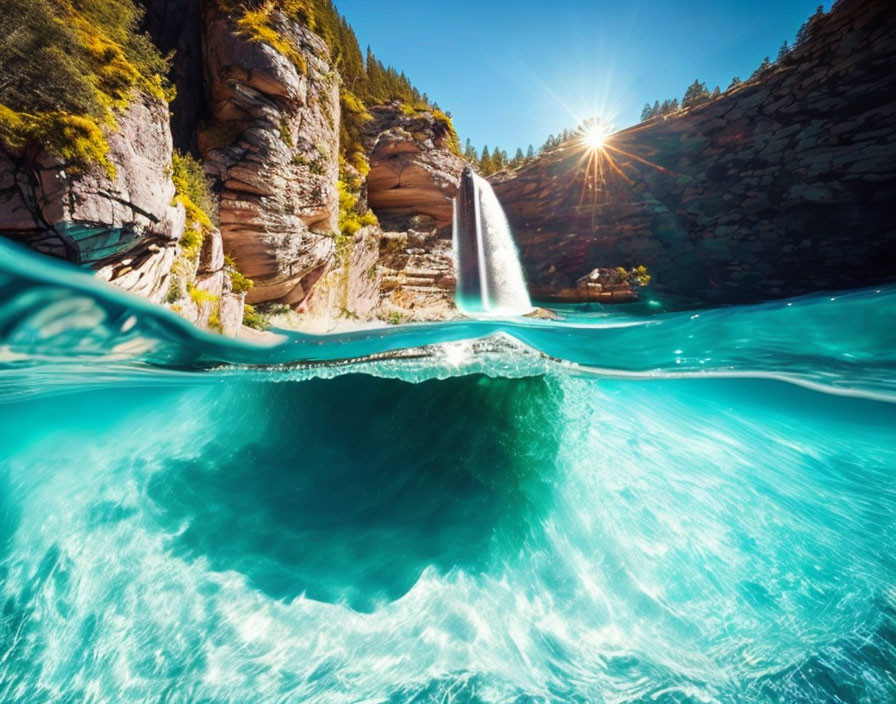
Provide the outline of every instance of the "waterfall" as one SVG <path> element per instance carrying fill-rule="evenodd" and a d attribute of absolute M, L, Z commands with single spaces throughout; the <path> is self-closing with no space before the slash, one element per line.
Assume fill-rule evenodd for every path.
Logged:
<path fill-rule="evenodd" d="M 490 184 L 467 168 L 464 172 L 454 208 L 453 240 L 457 286 L 456 302 L 459 308 L 466 313 L 513 316 L 527 314 L 533 310 L 510 227 L 505 214 Z"/>

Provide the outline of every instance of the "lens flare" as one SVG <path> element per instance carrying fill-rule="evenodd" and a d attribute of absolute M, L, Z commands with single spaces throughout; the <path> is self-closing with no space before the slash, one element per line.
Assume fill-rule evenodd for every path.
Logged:
<path fill-rule="evenodd" d="M 607 145 L 607 138 L 610 136 L 611 128 L 606 122 L 598 118 L 593 118 L 583 123 L 579 128 L 579 140 L 586 149 L 590 152 L 595 152 L 602 151 Z"/>
<path fill-rule="evenodd" d="M 582 128 L 581 140 L 586 147 L 592 151 L 597 151 L 601 150 L 605 147 L 608 131 L 605 125 L 598 121 L 596 121 Z"/>

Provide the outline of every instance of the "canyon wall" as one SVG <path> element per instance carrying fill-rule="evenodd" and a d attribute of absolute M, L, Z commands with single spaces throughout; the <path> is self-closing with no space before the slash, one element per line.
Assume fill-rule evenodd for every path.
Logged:
<path fill-rule="evenodd" d="M 174 52 L 170 78 L 178 91 L 169 106 L 162 94 L 138 89 L 103 130 L 109 145 L 105 163 L 70 163 L 35 144 L 0 151 L 0 233 L 44 253 L 95 269 L 99 277 L 165 305 L 198 326 L 239 335 L 244 304 L 285 304 L 303 315 L 298 324 L 323 331 L 347 320 L 422 320 L 448 317 L 453 306 L 450 243 L 451 200 L 462 165 L 450 120 L 441 113 L 395 101 L 364 113 L 360 148 L 371 165 L 369 178 L 341 160 L 341 77 L 325 41 L 301 21 L 272 5 L 262 5 L 263 26 L 247 22 L 241 5 L 217 0 L 147 0 L 142 27 L 162 53 Z M 203 214 L 175 188 L 176 150 L 200 160 L 217 206 Z M 387 228 L 366 221 L 362 231 L 343 230 L 342 220 L 361 217 L 370 203 Z"/>
<path fill-rule="evenodd" d="M 748 302 L 815 291 L 873 284 L 896 277 L 896 7 L 886 0 L 839 0 L 831 12 L 812 22 L 809 37 L 763 74 L 705 104 L 664 117 L 658 117 L 612 136 L 590 161 L 583 144 L 571 140 L 513 173 L 495 176 L 493 184 L 512 222 L 533 294 L 544 299 L 587 297 L 577 282 L 597 267 L 648 267 L 654 290 L 684 299 L 691 304 Z"/>
<path fill-rule="evenodd" d="M 339 205 L 336 185 L 339 173 L 339 80 L 323 41 L 311 31 L 281 14 L 275 17 L 275 31 L 299 52 L 301 64 L 268 44 L 244 36 L 231 18 L 221 13 L 215 3 L 206 3 L 203 25 L 203 51 L 207 90 L 210 97 L 210 118 L 199 131 L 198 144 L 207 173 L 214 179 L 219 197 L 220 226 L 225 247 L 243 273 L 256 284 L 247 295 L 250 303 L 274 301 L 294 305 L 303 301 L 332 259 Z"/>
<path fill-rule="evenodd" d="M 103 278 L 159 303 L 166 293 L 170 269 L 178 254 L 178 244 L 186 226 L 183 206 L 174 205 L 175 188 L 170 175 L 172 144 L 166 103 L 142 94 L 117 119 L 117 130 L 108 134 L 108 161 L 114 165 L 114 173 L 98 165 L 87 168 L 76 168 L 41 148 L 33 146 L 18 153 L 0 150 L 0 232 L 42 253 L 101 269 Z"/>
<path fill-rule="evenodd" d="M 323 332 L 350 320 L 423 321 L 456 317 L 451 237 L 452 202 L 464 164 L 448 114 L 399 101 L 351 108 L 361 133 L 345 145 L 340 113 L 346 99 L 337 64 L 323 38 L 272 3 L 260 5 L 266 25 L 253 28 L 223 0 L 148 0 L 144 26 L 162 51 L 177 50 L 171 73 L 180 94 L 169 106 L 162 93 L 137 89 L 106 130 L 108 164 L 71 164 L 35 144 L 0 151 L 0 232 L 41 252 L 93 268 L 101 278 L 166 305 L 199 326 L 238 335 L 245 301 L 264 306 L 283 304 L 299 315 L 296 325 Z M 896 7 L 879 0 L 840 0 L 831 12 L 812 21 L 808 37 L 767 71 L 715 99 L 615 134 L 592 155 L 574 139 L 517 169 L 491 179 L 514 229 L 534 297 L 549 300 L 632 301 L 648 267 L 654 289 L 692 305 L 750 301 L 874 283 L 894 277 L 896 263 Z M 218 226 L 197 214 L 173 179 L 175 147 L 198 158 L 218 201 Z"/>

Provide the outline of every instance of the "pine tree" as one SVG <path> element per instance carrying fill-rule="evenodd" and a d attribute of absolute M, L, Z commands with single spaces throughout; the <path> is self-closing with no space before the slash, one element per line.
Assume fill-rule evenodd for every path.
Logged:
<path fill-rule="evenodd" d="M 795 45 L 803 44 L 811 35 L 817 23 L 824 15 L 824 9 L 822 5 L 818 5 L 816 11 L 800 28 L 797 33 L 795 41 Z"/>
<path fill-rule="evenodd" d="M 475 166 L 478 166 L 479 161 L 478 157 L 477 152 L 470 139 L 467 138 L 464 151 L 464 156 L 466 160 Z"/>
<path fill-rule="evenodd" d="M 686 91 L 682 100 L 682 107 L 689 108 L 697 105 L 709 99 L 711 95 L 705 83 L 698 80 L 695 81 Z"/>
<path fill-rule="evenodd" d="M 523 152 L 522 148 L 518 148 L 511 164 L 515 168 L 521 166 L 525 160 L 525 156 Z"/>
<path fill-rule="evenodd" d="M 642 109 L 641 116 L 641 120 L 644 121 L 652 117 L 652 109 L 649 103 L 645 103 L 644 107 Z"/>
<path fill-rule="evenodd" d="M 786 39 L 779 50 L 776 61 L 779 62 L 786 58 L 790 51 L 790 48 Z"/>
<path fill-rule="evenodd" d="M 526 160 L 530 160 L 534 159 L 536 155 L 535 152 L 533 145 L 530 144 L 526 153 Z"/>
<path fill-rule="evenodd" d="M 713 91 L 711 97 L 713 99 L 720 97 L 721 93 L 721 90 L 719 86 L 716 86 Z"/>
<path fill-rule="evenodd" d="M 742 83 L 742 81 L 739 76 L 734 76 L 736 77 L 733 77 L 731 82 L 727 90 L 730 90 L 738 86 Z"/>
<path fill-rule="evenodd" d="M 484 146 L 479 159 L 479 169 L 482 174 L 487 176 L 494 172 L 491 155 L 487 146 Z"/>
<path fill-rule="evenodd" d="M 763 61 L 760 65 L 754 72 L 751 76 L 751 78 L 757 77 L 769 69 L 772 65 L 769 57 L 767 55 Z"/>
<path fill-rule="evenodd" d="M 506 155 L 502 154 L 501 150 L 497 147 L 495 147 L 491 155 L 492 167 L 493 172 L 501 171 L 504 167 L 504 158 Z"/>

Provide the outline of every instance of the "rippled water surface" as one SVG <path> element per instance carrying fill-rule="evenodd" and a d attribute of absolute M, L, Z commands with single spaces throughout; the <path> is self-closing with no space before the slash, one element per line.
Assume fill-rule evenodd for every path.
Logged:
<path fill-rule="evenodd" d="M 563 320 L 476 321 L 364 331 L 324 338 L 287 334 L 281 343 L 261 348 L 195 332 L 173 316 L 61 266 L 0 245 L 0 702 L 889 702 L 896 698 L 896 289 L 890 287 L 737 308 L 655 313 L 623 309 L 565 310 Z"/>

